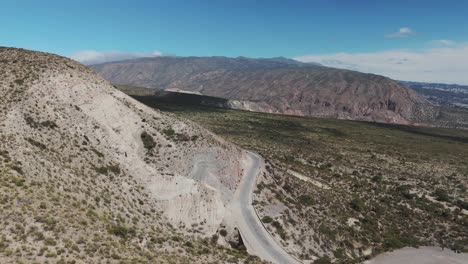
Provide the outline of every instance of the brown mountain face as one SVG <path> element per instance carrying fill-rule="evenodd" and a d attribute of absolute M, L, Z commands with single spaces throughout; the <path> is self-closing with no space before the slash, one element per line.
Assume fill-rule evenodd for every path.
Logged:
<path fill-rule="evenodd" d="M 296 115 L 333 117 L 347 119 L 396 123 L 421 123 L 433 121 L 438 113 L 438 108 L 405 86 L 386 77 L 352 71 L 329 68 L 314 64 L 303 63 L 283 58 L 263 59 L 212 57 L 158 57 L 102 64 L 91 66 L 105 78 L 116 84 L 164 89 L 189 91 L 222 98 L 246 101 L 243 105 L 246 110 L 254 110 L 266 112 Z"/>

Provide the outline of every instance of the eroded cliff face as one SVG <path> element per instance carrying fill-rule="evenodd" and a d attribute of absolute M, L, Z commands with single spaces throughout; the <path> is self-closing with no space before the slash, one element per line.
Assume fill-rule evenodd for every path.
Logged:
<path fill-rule="evenodd" d="M 11 229 L 17 223 L 22 223 L 25 229 L 33 228 L 48 234 L 50 230 L 37 220 L 41 215 L 55 217 L 56 226 L 61 228 L 59 237 L 68 238 L 84 251 L 86 245 L 79 244 L 78 239 L 90 239 L 94 236 L 104 236 L 103 240 L 113 241 L 112 232 L 106 231 L 115 226 L 126 226 L 125 237 L 128 230 L 135 230 L 141 236 L 138 244 L 146 248 L 151 239 L 147 235 L 154 232 L 167 235 L 194 233 L 204 237 L 209 237 L 216 233 L 225 215 L 225 207 L 229 203 L 242 176 L 244 152 L 207 131 L 188 121 L 182 121 L 144 106 L 113 87 L 90 69 L 76 62 L 55 55 L 9 48 L 0 48 L 0 148 L 1 152 L 0 165 L 2 180 L 20 179 L 21 186 L 29 186 L 23 193 L 13 193 L 11 199 L 17 199 L 21 196 L 26 202 L 13 209 L 16 220 L 11 222 L 4 212 L 0 217 L 3 224 L 0 233 L 15 245 L 25 245 L 39 249 L 43 244 L 19 240 Z M 49 202 L 54 197 L 56 205 L 44 205 L 42 210 L 40 204 Z M 122 254 L 133 255 L 125 249 Z M 92 262 L 98 260 L 91 257 L 87 260 Z M 190 254 L 180 253 L 181 258 Z M 78 224 L 81 218 L 86 224 Z"/>
<path fill-rule="evenodd" d="M 100 75 L 116 84 L 120 84 L 191 92 L 210 96 L 214 96 L 242 102 L 237 104 L 236 109 L 295 115 L 335 117 L 337 118 L 405 124 L 426 122 L 434 120 L 438 114 L 438 109 L 413 91 L 395 81 L 381 76 L 312 65 L 284 63 L 266 59 L 224 58 L 216 57 L 204 58 L 190 57 L 186 58 L 172 57 L 161 57 L 103 64 L 92 66 Z"/>

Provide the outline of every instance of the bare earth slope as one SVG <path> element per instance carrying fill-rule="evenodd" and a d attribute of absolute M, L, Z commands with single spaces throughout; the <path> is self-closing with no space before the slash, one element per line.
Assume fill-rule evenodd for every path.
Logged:
<path fill-rule="evenodd" d="M 395 123 L 419 123 L 431 121 L 437 116 L 438 110 L 430 103 L 402 84 L 381 76 L 300 63 L 286 60 L 213 57 L 160 57 L 102 64 L 91 67 L 104 77 L 116 84 L 174 90 L 184 90 L 229 99 L 250 101 L 252 105 L 244 107 L 248 110 L 253 109 L 265 112 L 300 115 L 336 117 L 338 118 Z"/>
<path fill-rule="evenodd" d="M 200 127 L 147 107 L 118 91 L 87 67 L 65 58 L 49 54 L 9 48 L 0 48 L 0 263 L 23 261 L 29 262 L 61 259 L 81 263 L 115 262 L 164 263 L 225 261 L 252 258 L 239 252 L 211 245 L 210 238 L 218 232 L 225 218 L 226 210 L 242 177 L 246 154 L 236 147 L 223 141 Z"/>

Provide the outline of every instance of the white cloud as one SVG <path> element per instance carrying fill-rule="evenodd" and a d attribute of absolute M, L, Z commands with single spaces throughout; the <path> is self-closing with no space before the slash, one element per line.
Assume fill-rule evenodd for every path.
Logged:
<path fill-rule="evenodd" d="M 390 38 L 398 38 L 407 37 L 413 34 L 413 32 L 411 28 L 407 27 L 401 27 L 398 32 L 393 33 L 385 35 L 385 37 Z"/>
<path fill-rule="evenodd" d="M 377 52 L 361 53 L 342 53 L 328 54 L 306 55 L 297 57 L 294 59 L 305 62 L 315 62 L 323 64 L 325 66 L 359 71 L 387 76 L 394 79 L 412 81 L 468 84 L 468 43 L 465 43 L 456 45 L 443 47 L 430 48 L 419 50 L 389 50 Z"/>
<path fill-rule="evenodd" d="M 162 56 L 163 55 L 161 51 L 155 50 L 157 51 L 154 51 L 150 54 L 153 56 Z"/>
<path fill-rule="evenodd" d="M 439 40 L 433 40 L 432 43 L 437 45 L 450 46 L 454 45 L 455 43 L 455 42 L 451 40 L 441 39 Z"/>
<path fill-rule="evenodd" d="M 164 55 L 159 51 L 154 51 L 150 53 L 137 53 L 117 51 L 104 51 L 88 50 L 84 50 L 72 55 L 71 58 L 84 64 L 89 65 L 96 64 L 113 61 L 118 61 L 146 57 L 155 57 Z"/>

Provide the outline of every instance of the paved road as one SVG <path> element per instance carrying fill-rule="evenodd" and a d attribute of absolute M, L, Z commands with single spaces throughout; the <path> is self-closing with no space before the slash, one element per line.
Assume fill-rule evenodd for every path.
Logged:
<path fill-rule="evenodd" d="M 285 264 L 296 264 L 300 263 L 286 252 L 271 236 L 261 223 L 252 205 L 252 197 L 256 182 L 257 175 L 260 173 L 260 169 L 264 161 L 259 155 L 248 151 L 248 155 L 251 161 L 248 169 L 235 195 L 235 198 L 233 204 L 233 216 L 236 217 L 236 223 L 240 231 L 244 243 L 249 253 L 256 255 L 263 259 L 276 263 Z"/>

